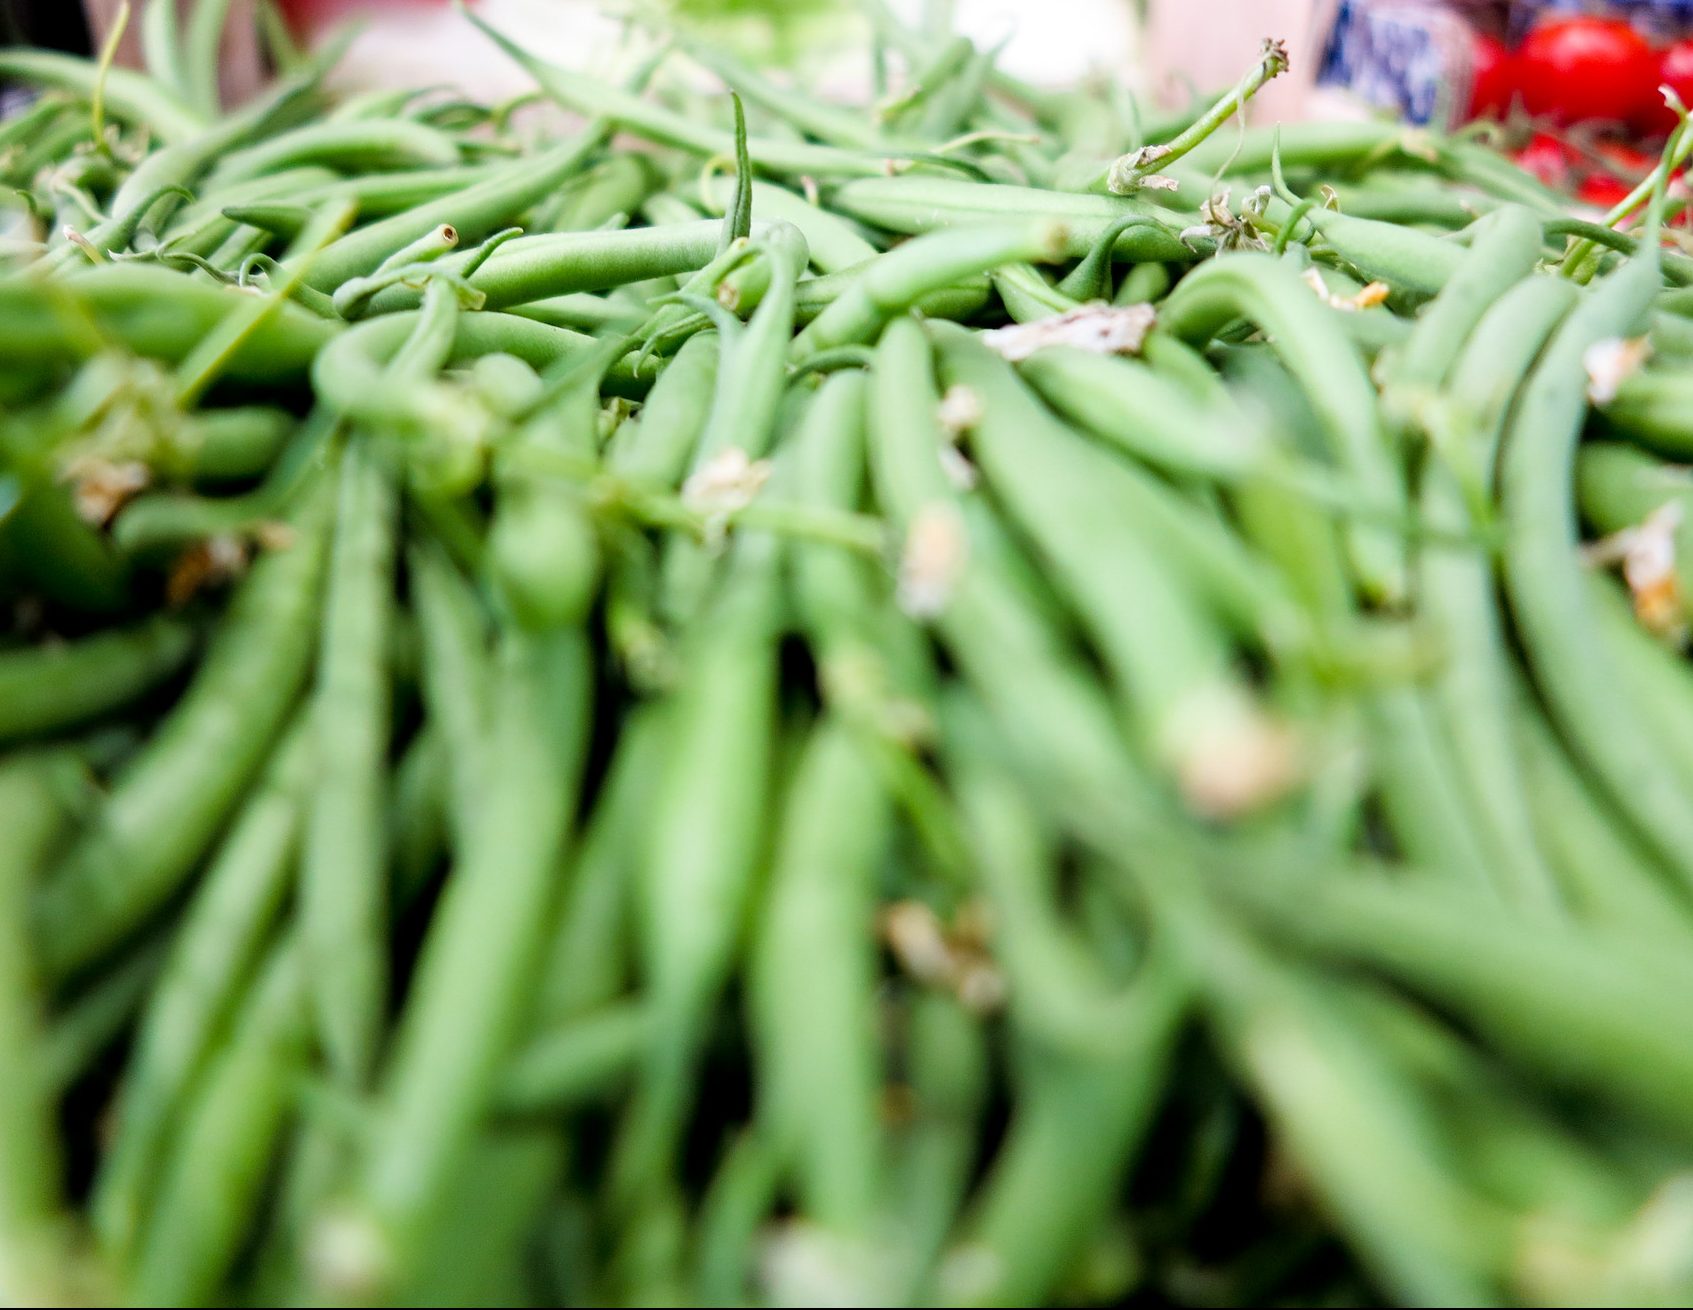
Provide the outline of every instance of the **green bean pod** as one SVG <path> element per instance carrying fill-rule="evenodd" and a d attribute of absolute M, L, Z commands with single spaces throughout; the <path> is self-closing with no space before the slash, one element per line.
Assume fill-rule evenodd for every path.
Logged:
<path fill-rule="evenodd" d="M 0 652 L 0 741 L 60 732 L 112 713 L 160 686 L 184 668 L 196 648 L 196 636 L 192 626 L 174 617 L 156 617 L 133 628 L 108 631 L 68 643 Z"/>
<path fill-rule="evenodd" d="M 827 719 L 813 734 L 798 761 L 773 859 L 770 884 L 749 967 L 755 1065 L 760 1075 L 760 1117 L 786 1167 L 792 1171 L 805 1217 L 838 1233 L 867 1236 L 881 1200 L 884 1145 L 878 1117 L 880 1062 L 874 1044 L 874 872 L 888 845 L 890 810 L 877 770 L 850 728 Z"/>
<path fill-rule="evenodd" d="M 349 1209 L 329 1222 L 369 1227 L 370 1269 L 344 1271 L 349 1289 L 390 1287 L 425 1244 L 456 1165 L 494 1096 L 500 1062 L 509 1052 L 540 955 L 555 874 L 579 784 L 589 733 L 590 661 L 582 633 L 569 631 L 534 635 L 510 631 L 503 637 L 497 658 L 485 811 L 469 833 L 460 868 L 434 916 L 381 1086 L 369 1152 L 359 1172 Z"/>
<path fill-rule="evenodd" d="M 162 1165 L 128 1289 L 129 1299 L 140 1304 L 210 1304 L 250 1238 L 282 1134 L 293 1112 L 293 1084 L 308 1068 L 311 1031 L 304 958 L 293 939 L 285 935 L 272 946 L 240 1005 L 231 1026 L 232 1037 L 198 1077 L 182 1116 L 183 1133 Z"/>
<path fill-rule="evenodd" d="M 911 307 L 924 296 L 1008 263 L 1026 260 L 1052 261 L 1061 256 L 1066 239 L 1063 225 L 1043 220 L 1032 225 L 983 226 L 918 238 L 881 257 L 859 272 L 851 287 L 795 337 L 788 353 L 796 362 L 815 352 L 870 341 L 885 323 Z"/>
<path fill-rule="evenodd" d="M 91 1210 L 103 1250 L 121 1265 L 128 1263 L 144 1225 L 159 1166 L 174 1136 L 184 1129 L 178 1117 L 196 1073 L 205 1066 L 281 912 L 294 874 L 308 781 L 315 760 L 309 727 L 295 728 L 279 749 L 264 781 L 248 801 L 214 859 L 175 939 L 165 969 L 145 1010 L 118 1103 L 112 1145 L 97 1176 Z"/>
<path fill-rule="evenodd" d="M 723 588 L 690 628 L 691 640 L 683 653 L 684 675 L 665 714 L 666 749 L 653 790 L 653 812 L 664 817 L 643 838 L 637 885 L 640 955 L 656 1028 L 612 1163 L 613 1201 L 630 1209 L 649 1204 L 672 1169 L 693 1100 L 691 1084 L 707 1023 L 737 958 L 766 836 L 766 802 L 772 781 L 777 685 L 778 558 L 776 543 L 761 533 L 742 538 L 729 562 Z"/>
<path fill-rule="evenodd" d="M 972 431 L 972 448 L 1011 515 L 1039 550 L 1100 650 L 1152 756 L 1172 769 L 1185 798 L 1197 811 L 1230 818 L 1276 800 L 1289 784 L 1291 766 L 1273 742 L 1284 731 L 1270 724 L 1232 670 L 1232 654 L 1204 599 L 1191 591 L 1188 578 L 1164 565 L 1157 547 L 1122 512 L 1135 499 L 1119 487 L 1117 461 L 1055 420 L 1017 379 L 1009 366 L 963 334 L 949 332 L 940 337 L 942 381 L 969 391 L 978 400 L 980 417 Z"/>
<path fill-rule="evenodd" d="M 337 516 L 316 681 L 311 706 L 317 760 L 301 864 L 300 937 L 319 1036 L 333 1076 L 349 1087 L 363 1087 L 373 1068 L 387 1004 L 388 951 L 385 931 L 388 865 L 384 816 L 391 692 L 387 678 L 393 612 L 398 500 L 391 476 L 367 437 L 356 436 L 342 457 Z"/>
<path fill-rule="evenodd" d="M 1208 340 L 1229 321 L 1245 316 L 1269 334 L 1274 348 L 1304 389 L 1327 434 L 1333 458 L 1355 479 L 1361 492 L 1383 507 L 1402 511 L 1406 501 L 1405 485 L 1378 411 L 1373 388 L 1357 351 L 1324 312 L 1323 306 L 1289 269 L 1264 256 L 1244 254 L 1205 264 L 1181 282 L 1160 311 L 1161 327 L 1175 337 L 1197 344 Z M 1351 534 L 1353 560 L 1368 595 L 1390 605 L 1405 597 L 1406 587 L 1403 546 L 1380 531 L 1357 527 Z"/>
<path fill-rule="evenodd" d="M 30 887 L 64 836 L 86 783 L 83 763 L 70 751 L 11 757 L 0 765 L 0 810 L 9 836 L 0 859 L 0 1015 L 0 1271 L 4 1271 L 9 1297 L 48 1300 L 69 1292 L 57 1285 L 66 1236 L 59 1143 L 55 1123 L 54 1086 L 43 1075 L 42 1061 L 47 1052 L 34 942 L 29 941 L 27 909 Z"/>
<path fill-rule="evenodd" d="M 60 862 L 35 897 L 34 916 L 47 976 L 60 980 L 91 965 L 148 921 L 187 881 L 262 762 L 306 680 L 315 642 L 319 592 L 328 543 L 329 503 L 320 486 L 293 520 L 293 541 L 263 557 L 252 568 L 185 696 L 140 754 L 123 769 L 88 830 Z"/>
<path fill-rule="evenodd" d="M 1693 887 L 1693 821 L 1657 751 L 1645 748 L 1653 739 L 1624 688 L 1601 676 L 1604 663 L 1576 548 L 1576 519 L 1570 503 L 1576 447 L 1587 408 L 1584 355 L 1595 342 L 1628 333 L 1638 322 L 1662 282 L 1650 250 L 1596 288 L 1559 329 L 1517 405 L 1505 441 L 1501 474 L 1508 539 L 1505 560 L 1506 589 L 1530 666 L 1555 718 L 1606 784 L 1614 799 L 1686 884 Z"/>

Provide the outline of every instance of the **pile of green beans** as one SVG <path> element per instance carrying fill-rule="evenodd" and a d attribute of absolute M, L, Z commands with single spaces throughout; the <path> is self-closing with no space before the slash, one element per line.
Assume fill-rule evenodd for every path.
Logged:
<path fill-rule="evenodd" d="M 335 55 L 275 46 L 276 84 L 247 107 L 218 105 L 216 55 L 227 2 L 143 5 L 145 72 L 36 51 L 0 50 L 0 78 L 33 91 L 0 127 L 0 1304 L 515 1305 L 1687 1304 L 1693 1288 L 1693 540 L 1693 263 L 1658 194 L 1626 231 L 1592 224 L 1479 142 L 1372 124 L 1239 127 L 1234 112 L 1287 62 L 1279 46 L 1218 102 L 1155 118 L 1121 91 L 1028 88 L 952 31 L 861 2 L 875 103 L 831 105 L 719 49 L 632 30 L 627 70 L 563 71 L 463 11 L 465 40 L 491 39 L 537 87 L 511 105 L 329 89 Z"/>

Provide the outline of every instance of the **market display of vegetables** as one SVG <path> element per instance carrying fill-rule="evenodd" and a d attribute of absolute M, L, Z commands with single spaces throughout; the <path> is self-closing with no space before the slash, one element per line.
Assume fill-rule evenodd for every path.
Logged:
<path fill-rule="evenodd" d="M 1693 683 L 1685 652 L 1693 555 L 1693 257 L 1666 193 L 1693 147 L 1687 121 L 1598 222 L 1475 137 L 1373 122 L 1242 128 L 1236 111 L 1288 62 L 1277 42 L 1222 100 L 1170 117 L 1110 95 L 1036 90 L 997 70 L 993 50 L 900 22 L 873 0 L 875 103 L 835 105 L 698 40 L 632 27 L 624 68 L 559 70 L 467 10 L 462 36 L 502 47 L 536 90 L 492 107 L 433 90 L 331 93 L 335 44 L 306 55 L 268 26 L 276 82 L 250 105 L 220 104 L 216 58 L 228 4 L 143 6 L 146 72 L 34 50 L 0 50 L 0 77 L 39 91 L 0 127 L 0 1299 L 9 1304 L 843 1305 L 1684 1304 L 1693 1294 Z"/>

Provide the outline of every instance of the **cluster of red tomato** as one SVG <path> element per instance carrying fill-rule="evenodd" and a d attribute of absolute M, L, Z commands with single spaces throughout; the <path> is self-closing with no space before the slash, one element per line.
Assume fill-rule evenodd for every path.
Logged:
<path fill-rule="evenodd" d="M 1667 86 L 1693 107 L 1693 37 L 1656 47 L 1630 23 L 1618 18 L 1564 17 L 1541 22 L 1513 49 L 1494 36 L 1478 32 L 1474 49 L 1470 117 L 1507 119 L 1521 113 L 1543 127 L 1516 155 L 1518 163 L 1551 185 L 1574 192 L 1582 201 L 1608 209 L 1657 163 L 1657 155 L 1638 149 L 1631 140 L 1664 136 L 1678 121 L 1659 88 Z M 1578 129 L 1573 139 L 1562 134 L 1563 129 Z"/>

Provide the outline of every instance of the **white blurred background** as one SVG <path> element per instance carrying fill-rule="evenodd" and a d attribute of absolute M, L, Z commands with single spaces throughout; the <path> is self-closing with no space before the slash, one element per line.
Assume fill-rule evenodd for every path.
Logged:
<path fill-rule="evenodd" d="M 955 0 L 955 20 L 960 31 L 984 46 L 1006 41 L 1002 67 L 1041 85 L 1067 85 L 1100 70 L 1123 76 L 1137 68 L 1135 0 Z M 496 98 L 523 84 L 508 62 L 466 31 L 452 9 L 436 4 L 395 4 L 359 7 L 367 27 L 345 65 L 344 75 L 366 83 L 414 85 L 451 81 L 476 97 Z M 860 55 L 861 42 L 840 38 L 857 22 L 850 4 L 817 6 L 821 13 L 794 13 L 771 40 L 768 21 L 755 16 L 727 20 L 729 36 L 738 37 L 753 53 L 785 55 L 808 83 L 836 96 L 862 96 L 867 92 L 869 71 Z M 563 65 L 603 69 L 618 44 L 622 28 L 615 5 L 593 0 L 480 0 L 480 12 L 537 52 Z M 908 20 L 918 20 L 925 0 L 889 0 L 890 6 Z"/>

